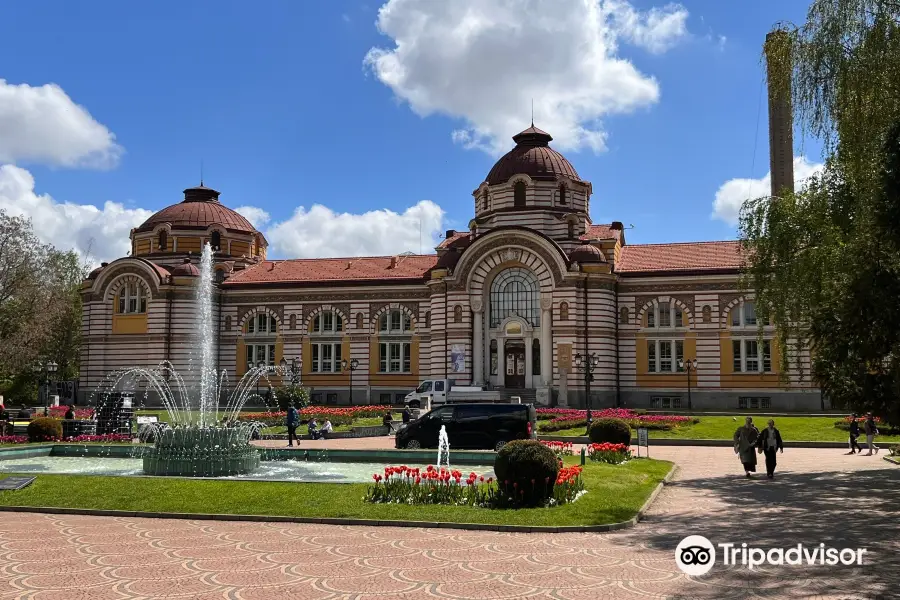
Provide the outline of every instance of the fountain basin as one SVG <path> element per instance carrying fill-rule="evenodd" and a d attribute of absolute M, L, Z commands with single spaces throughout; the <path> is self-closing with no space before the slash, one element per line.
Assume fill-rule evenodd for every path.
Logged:
<path fill-rule="evenodd" d="M 161 427 L 155 431 L 156 440 L 154 446 L 144 451 L 142 456 L 144 473 L 148 475 L 192 477 L 219 477 L 251 473 L 260 466 L 260 457 L 258 449 L 250 444 L 250 428 L 245 426 L 231 427 L 222 427 L 180 426 L 175 428 Z"/>

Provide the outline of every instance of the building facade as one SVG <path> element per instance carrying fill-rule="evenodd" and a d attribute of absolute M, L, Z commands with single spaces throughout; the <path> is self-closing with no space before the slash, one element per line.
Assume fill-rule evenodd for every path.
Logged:
<path fill-rule="evenodd" d="M 296 361 L 316 403 L 339 404 L 353 404 L 396 402 L 424 380 L 451 379 L 554 405 L 585 407 L 587 383 L 578 359 L 592 355 L 596 364 L 590 384 L 592 407 L 688 409 L 688 395 L 694 410 L 819 410 L 821 393 L 798 372 L 779 377 L 779 348 L 768 325 L 760 339 L 752 295 L 740 290 L 741 247 L 738 241 L 628 245 L 622 223 L 593 224 L 590 217 L 591 186 L 551 144 L 551 136 L 533 126 L 514 136 L 515 147 L 498 161 L 473 193 L 474 215 L 467 231 L 448 231 L 434 254 L 269 261 L 265 237 L 240 215 L 222 204 L 217 191 L 201 186 L 185 190 L 184 201 L 159 211 L 131 233 L 132 253 L 93 271 L 85 282 L 81 390 L 89 395 L 110 371 L 133 365 L 152 366 L 166 359 L 186 373 L 189 386 L 196 327 L 195 288 L 201 247 L 208 242 L 215 252 L 218 368 L 227 370 L 232 386 L 251 365 Z M 685 371 L 679 361 L 696 359 L 696 370 Z M 344 362 L 356 359 L 359 368 L 351 372 Z"/>

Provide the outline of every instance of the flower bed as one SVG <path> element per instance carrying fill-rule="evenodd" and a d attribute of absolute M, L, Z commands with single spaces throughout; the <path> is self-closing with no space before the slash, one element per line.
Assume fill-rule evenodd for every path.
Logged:
<path fill-rule="evenodd" d="M 630 409 L 614 409 L 610 408 L 592 412 L 592 419 L 612 418 L 625 420 L 633 430 L 639 427 L 660 430 L 669 430 L 681 426 L 700 422 L 699 419 L 683 415 L 647 414 L 642 414 Z M 587 426 L 587 411 L 576 409 L 538 408 L 536 411 L 539 422 L 538 431 L 546 433 Z"/>
<path fill-rule="evenodd" d="M 900 434 L 900 426 L 894 426 L 884 423 L 879 417 L 875 417 L 874 420 L 880 435 L 896 436 Z M 849 416 L 835 422 L 834 427 L 843 431 L 849 432 L 850 427 L 851 417 Z M 864 435 L 865 418 L 857 418 L 861 434 Z"/>
<path fill-rule="evenodd" d="M 313 419 L 321 422 L 327 419 L 331 421 L 333 426 L 349 425 L 357 419 L 383 416 L 385 412 L 391 410 L 391 406 L 381 405 L 373 406 L 358 406 L 342 408 L 317 406 L 308 406 L 299 411 L 301 423 Z M 241 413 L 237 416 L 239 421 L 254 422 L 260 422 L 270 427 L 284 425 L 287 413 L 283 411 L 269 411 L 257 413 Z"/>
<path fill-rule="evenodd" d="M 631 452 L 628 446 L 624 444 L 616 444 L 605 442 L 607 443 L 591 444 L 587 446 L 587 454 L 591 460 L 611 464 L 620 464 L 631 458 Z"/>
<path fill-rule="evenodd" d="M 424 469 L 402 466 L 385 468 L 383 475 L 377 473 L 373 475 L 374 484 L 369 486 L 363 500 L 370 503 L 429 504 L 482 507 L 487 508 L 514 508 L 520 505 L 519 496 L 525 496 L 525 490 L 519 490 L 517 484 L 510 485 L 470 472 L 464 479 L 461 471 L 442 468 L 438 469 L 430 465 Z M 582 466 L 561 467 L 555 482 L 551 483 L 549 479 L 543 482 L 531 481 L 532 485 L 554 485 L 549 507 L 574 502 L 585 489 L 581 475 Z"/>
<path fill-rule="evenodd" d="M 569 456 L 573 455 L 574 453 L 573 443 L 569 442 L 553 441 L 541 441 L 542 444 L 550 448 L 558 457 Z"/>
<path fill-rule="evenodd" d="M 60 439 L 51 437 L 41 440 L 45 442 L 88 443 L 132 442 L 132 436 L 128 434 L 105 434 L 101 435 L 81 435 Z M 28 436 L 15 435 L 11 436 L 0 436 L 0 444 L 22 444 L 29 443 Z"/>
<path fill-rule="evenodd" d="M 65 405 L 49 407 L 49 416 L 58 419 L 63 419 L 69 407 Z M 75 408 L 75 418 L 78 419 L 89 420 L 93 418 L 94 414 L 94 408 Z"/>

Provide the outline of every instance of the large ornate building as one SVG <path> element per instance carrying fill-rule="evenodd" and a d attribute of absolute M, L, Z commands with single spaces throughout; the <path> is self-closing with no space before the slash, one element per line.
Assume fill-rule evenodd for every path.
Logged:
<path fill-rule="evenodd" d="M 165 359 L 187 372 L 195 344 L 195 290 L 201 246 L 209 242 L 215 251 L 218 368 L 228 370 L 232 384 L 252 365 L 295 359 L 317 403 L 349 404 L 352 377 L 353 403 L 393 403 L 426 379 L 451 379 L 559 405 L 585 406 L 586 381 L 576 357 L 596 356 L 591 387 L 592 405 L 687 409 L 689 384 L 693 409 L 819 409 L 820 393 L 794 372 L 786 384 L 778 377 L 779 349 L 768 326 L 760 341 L 752 297 L 738 289 L 741 250 L 737 241 L 628 245 L 622 223 L 592 224 L 589 209 L 592 187 L 561 154 L 550 147 L 551 136 L 533 126 L 514 136 L 515 147 L 498 161 L 474 191 L 474 215 L 467 231 L 447 231 L 435 254 L 288 260 L 268 260 L 266 238 L 245 218 L 219 201 L 219 192 L 202 186 L 185 190 L 183 201 L 159 211 L 131 233 L 131 254 L 95 269 L 84 283 L 84 339 L 80 388 L 88 395 L 111 370 L 134 364 L 154 365 Z M 686 372 L 679 363 L 696 358 L 696 371 Z M 352 372 L 344 365 L 355 359 L 359 367 Z"/>

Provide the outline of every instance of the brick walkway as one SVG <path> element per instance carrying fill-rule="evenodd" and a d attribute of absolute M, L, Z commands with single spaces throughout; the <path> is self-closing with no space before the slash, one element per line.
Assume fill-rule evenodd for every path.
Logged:
<path fill-rule="evenodd" d="M 675 460 L 681 467 L 674 483 L 663 491 L 645 521 L 631 531 L 609 534 L 510 534 L 445 530 L 217 522 L 15 514 L 0 514 L 0 599 L 59 600 L 138 598 L 231 599 L 291 599 L 539 598 L 566 600 L 656 598 L 900 598 L 900 552 L 897 493 L 900 488 L 900 469 L 876 457 L 843 456 L 842 451 L 794 449 L 780 457 L 783 467 L 775 481 L 745 479 L 733 453 L 727 448 L 652 448 L 652 456 Z M 677 570 L 672 553 L 676 545 L 687 534 L 703 534 L 714 542 L 746 542 L 765 548 L 794 546 L 798 543 L 868 548 L 868 564 L 862 567 L 765 567 L 751 572 L 717 565 L 710 574 L 692 581 Z"/>

